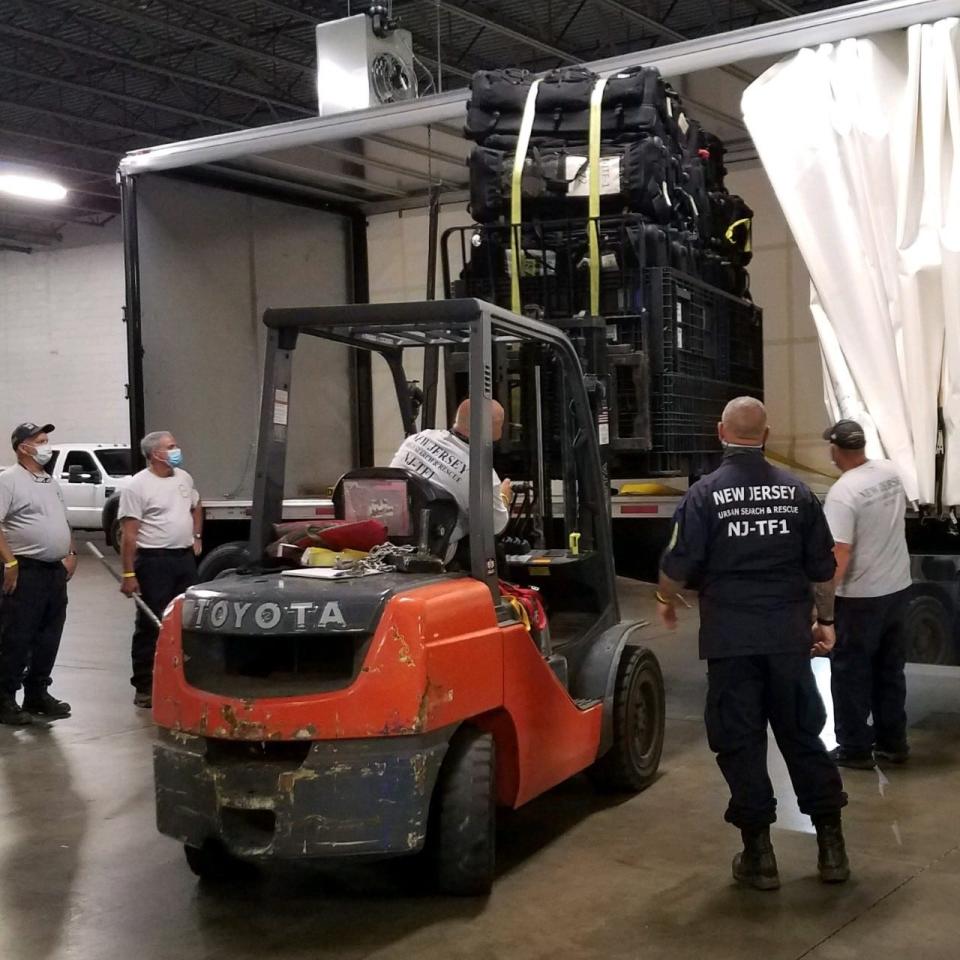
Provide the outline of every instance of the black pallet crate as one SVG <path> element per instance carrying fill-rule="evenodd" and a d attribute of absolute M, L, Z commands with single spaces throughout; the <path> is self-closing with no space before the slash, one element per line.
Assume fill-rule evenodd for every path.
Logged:
<path fill-rule="evenodd" d="M 644 345 L 651 355 L 651 366 L 656 375 L 697 377 L 762 391 L 763 371 L 762 310 L 750 301 L 734 297 L 691 276 L 672 269 L 658 268 L 644 271 L 644 289 L 649 321 Z"/>
<path fill-rule="evenodd" d="M 578 348 L 585 371 L 606 377 L 609 412 L 611 475 L 621 476 L 697 474 L 713 468 L 721 452 L 715 429 L 725 404 L 736 395 L 763 396 L 762 311 L 751 302 L 721 290 L 688 273 L 669 267 L 647 267 L 641 257 L 645 248 L 636 241 L 644 222 L 637 217 L 600 217 L 589 225 L 599 233 L 601 260 L 601 317 L 589 318 L 588 226 L 583 220 L 455 228 L 444 233 L 442 255 L 446 296 L 472 296 L 509 307 L 512 290 L 508 271 L 510 231 L 515 230 L 526 264 L 520 287 L 524 312 L 557 324 L 565 330 Z M 592 344 L 598 319 L 604 326 L 607 347 L 598 363 Z M 545 380 L 544 413 L 557 401 Z"/>
<path fill-rule="evenodd" d="M 652 447 L 646 458 L 650 473 L 659 475 L 680 473 L 697 474 L 713 469 L 722 454 L 716 430 L 725 405 L 736 396 L 748 395 L 763 399 L 762 311 L 751 302 L 731 296 L 696 279 L 669 269 L 647 270 L 650 314 L 648 345 L 651 359 L 650 412 Z"/>
<path fill-rule="evenodd" d="M 705 249 L 694 234 L 674 227 L 660 227 L 635 214 L 545 221 L 527 221 L 518 225 L 490 224 L 451 228 L 444 232 L 440 249 L 446 297 L 475 297 L 510 308 L 512 300 L 512 263 L 511 238 L 516 238 L 520 272 L 519 287 L 521 312 L 555 322 L 591 312 L 589 256 L 591 232 L 596 236 L 600 262 L 598 315 L 610 318 L 643 314 L 647 308 L 647 295 L 642 281 L 645 268 L 672 268 L 739 300 L 739 291 L 748 287 L 747 274 L 709 249 Z"/>
<path fill-rule="evenodd" d="M 530 221 L 519 225 L 493 224 L 450 228 L 444 233 L 440 249 L 446 297 L 474 297 L 509 308 L 512 300 L 512 271 L 511 236 L 517 239 L 520 271 L 520 299 L 522 312 L 551 322 L 590 313 L 589 230 L 597 234 L 601 262 L 599 315 L 610 317 L 635 314 L 642 308 L 642 269 L 654 265 L 645 260 L 641 240 L 645 221 L 638 216 L 586 218 L 548 221 Z"/>

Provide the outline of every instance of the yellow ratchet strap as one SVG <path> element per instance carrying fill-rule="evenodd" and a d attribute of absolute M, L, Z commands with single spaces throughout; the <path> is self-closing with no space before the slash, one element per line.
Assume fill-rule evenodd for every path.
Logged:
<path fill-rule="evenodd" d="M 511 306 L 513 312 L 519 314 L 521 310 L 519 230 L 522 219 L 522 175 L 535 116 L 537 94 L 541 79 L 535 79 L 528 92 L 518 137 L 517 147 L 514 159 L 511 182 Z"/>
<path fill-rule="evenodd" d="M 591 93 L 588 148 L 589 178 L 588 223 L 589 245 L 590 305 L 591 316 L 598 316 L 600 301 L 600 259 L 598 226 L 597 219 L 600 213 L 600 155 L 602 124 L 602 98 L 607 78 L 601 78 L 596 83 Z"/>
<path fill-rule="evenodd" d="M 752 218 L 742 218 L 730 224 L 725 233 L 725 237 L 728 242 L 734 243 L 734 234 L 737 228 L 741 226 L 746 226 L 747 238 L 744 247 L 744 252 L 751 252 L 752 238 Z"/>

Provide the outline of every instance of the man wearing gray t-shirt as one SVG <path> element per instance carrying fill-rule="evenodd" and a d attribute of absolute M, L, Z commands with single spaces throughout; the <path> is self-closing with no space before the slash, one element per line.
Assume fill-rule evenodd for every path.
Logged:
<path fill-rule="evenodd" d="M 138 594 L 159 620 L 169 602 L 196 582 L 196 557 L 201 552 L 202 506 L 190 474 L 180 468 L 182 454 L 174 437 L 167 430 L 147 434 L 140 443 L 148 467 L 136 474 L 121 492 L 118 514 L 122 524 L 121 558 L 123 567 L 121 591 L 126 595 Z M 135 689 L 134 704 L 145 709 L 152 706 L 153 661 L 158 635 L 156 625 L 138 609 L 131 645 L 132 673 L 131 682 Z"/>
<path fill-rule="evenodd" d="M 896 467 L 888 460 L 869 460 L 865 455 L 865 433 L 858 422 L 843 419 L 824 433 L 824 439 L 831 443 L 831 456 L 842 474 L 829 491 L 824 509 L 835 542 L 836 570 L 836 644 L 833 652 L 831 688 L 834 702 L 837 745 L 834 756 L 840 766 L 872 770 L 876 758 L 901 763 L 907 759 L 905 696 L 905 641 L 903 623 L 908 589 L 911 583 L 910 564 L 905 535 L 905 493 Z M 867 718 L 872 714 L 872 728 Z"/>
<path fill-rule="evenodd" d="M 16 426 L 11 437 L 18 464 L 0 473 L 0 558 L 3 562 L 2 597 L 0 604 L 0 723 L 15 725 L 30 724 L 34 718 L 53 719 L 69 717 L 71 705 L 50 695 L 51 675 L 58 653 L 67 610 L 67 583 L 76 569 L 76 553 L 59 484 L 43 469 L 53 457 L 48 436 L 55 427 L 28 422 Z M 22 706 L 17 704 L 16 695 L 22 684 L 25 691 Z"/>

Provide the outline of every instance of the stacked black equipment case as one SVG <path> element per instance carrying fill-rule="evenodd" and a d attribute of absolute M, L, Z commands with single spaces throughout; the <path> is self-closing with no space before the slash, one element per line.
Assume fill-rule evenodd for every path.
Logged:
<path fill-rule="evenodd" d="M 446 295 L 478 297 L 563 326 L 580 347 L 585 373 L 599 384 L 602 422 L 609 416 L 609 457 L 612 473 L 621 477 L 697 473 L 711 466 L 719 450 L 714 429 L 725 402 L 738 394 L 762 395 L 761 313 L 750 300 L 747 268 L 751 255 L 751 209 L 725 187 L 724 144 L 686 115 L 680 98 L 653 67 L 636 66 L 602 80 L 592 71 L 575 65 L 539 77 L 518 69 L 480 71 L 473 76 L 465 131 L 476 144 L 470 156 L 470 211 L 477 225 L 446 231 L 442 248 Z M 510 376 L 519 376 L 519 366 L 498 358 L 501 399 L 508 401 Z M 449 401 L 463 393 L 456 356 L 447 360 Z M 510 431 L 501 446 L 510 453 Z"/>

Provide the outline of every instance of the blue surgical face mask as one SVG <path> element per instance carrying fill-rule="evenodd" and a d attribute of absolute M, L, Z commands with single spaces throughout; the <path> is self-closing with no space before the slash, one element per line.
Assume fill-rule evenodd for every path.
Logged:
<path fill-rule="evenodd" d="M 180 466 L 183 461 L 183 457 L 182 450 L 177 447 L 168 450 L 166 460 L 170 467 L 173 468 Z"/>

